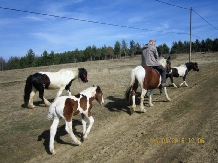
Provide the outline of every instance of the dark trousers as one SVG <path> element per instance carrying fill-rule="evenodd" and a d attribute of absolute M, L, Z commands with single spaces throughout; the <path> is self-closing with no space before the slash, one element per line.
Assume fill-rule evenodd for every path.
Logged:
<path fill-rule="evenodd" d="M 159 66 L 149 66 L 157 70 L 160 74 L 162 79 L 161 83 L 166 83 L 166 69 L 161 65 Z"/>

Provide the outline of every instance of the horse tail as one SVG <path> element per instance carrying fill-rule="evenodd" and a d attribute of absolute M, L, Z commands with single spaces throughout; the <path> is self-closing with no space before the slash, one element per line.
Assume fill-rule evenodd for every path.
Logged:
<path fill-rule="evenodd" d="M 132 87 L 136 80 L 136 68 L 132 70 L 131 73 L 130 78 L 130 82 L 129 86 L 126 91 L 125 94 L 125 98 L 128 105 L 131 101 L 131 97 L 130 99 L 131 95 Z"/>
<path fill-rule="evenodd" d="M 51 120 L 53 117 L 56 104 L 54 101 L 49 107 L 49 110 L 47 116 L 47 120 Z"/>
<path fill-rule="evenodd" d="M 24 104 L 27 105 L 30 98 L 30 94 L 32 90 L 32 75 L 31 75 L 27 78 L 24 90 Z"/>
<path fill-rule="evenodd" d="M 130 96 L 131 98 L 131 94 L 132 86 L 129 86 L 126 91 L 125 94 L 126 103 L 129 104 L 130 104 L 131 100 Z"/>

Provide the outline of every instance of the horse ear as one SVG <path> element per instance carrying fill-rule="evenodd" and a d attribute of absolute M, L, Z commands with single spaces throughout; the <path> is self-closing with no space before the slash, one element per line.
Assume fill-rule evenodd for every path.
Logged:
<path fill-rule="evenodd" d="M 96 91 L 98 92 L 102 91 L 101 90 L 100 86 L 97 86 Z"/>

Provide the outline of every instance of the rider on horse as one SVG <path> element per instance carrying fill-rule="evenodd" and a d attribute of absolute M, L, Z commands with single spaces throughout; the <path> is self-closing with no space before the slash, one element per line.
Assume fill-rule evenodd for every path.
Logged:
<path fill-rule="evenodd" d="M 148 44 L 147 44 L 143 47 L 142 54 L 142 61 L 141 65 L 143 66 L 147 66 L 155 69 L 160 73 L 162 81 L 161 80 L 161 85 L 162 87 L 166 87 L 169 85 L 166 82 L 166 70 L 158 61 L 158 57 L 159 57 L 156 46 L 155 45 L 156 41 L 153 39 L 151 39 Z"/>

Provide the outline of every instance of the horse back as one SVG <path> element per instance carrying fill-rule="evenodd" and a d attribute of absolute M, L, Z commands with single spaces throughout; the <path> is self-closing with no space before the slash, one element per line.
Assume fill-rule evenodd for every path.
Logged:
<path fill-rule="evenodd" d="M 90 111 L 92 107 L 92 104 L 93 98 L 90 98 L 89 101 L 88 100 L 89 99 L 85 96 L 82 96 L 82 98 L 80 94 L 77 95 L 75 95 L 76 99 L 72 98 L 66 98 L 63 110 L 63 116 L 65 117 L 66 121 L 72 121 L 72 117 L 75 115 L 80 114 L 78 113 L 83 113 L 87 112 L 89 117 L 90 115 L 91 117 L 91 113 Z M 87 101 L 90 102 L 89 103 L 87 108 Z"/>
<path fill-rule="evenodd" d="M 143 67 L 145 70 L 145 76 L 143 84 L 144 89 L 148 90 L 149 89 L 153 89 L 157 88 L 160 83 L 160 74 L 154 69 L 147 66 L 143 66 Z"/>
<path fill-rule="evenodd" d="M 78 101 L 75 100 L 70 98 L 67 98 L 65 102 L 65 104 L 63 110 L 63 115 L 68 122 L 72 121 L 73 114 L 74 115 L 76 115 L 80 113 L 81 112 L 77 109 L 78 107 Z"/>

